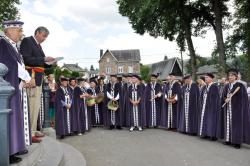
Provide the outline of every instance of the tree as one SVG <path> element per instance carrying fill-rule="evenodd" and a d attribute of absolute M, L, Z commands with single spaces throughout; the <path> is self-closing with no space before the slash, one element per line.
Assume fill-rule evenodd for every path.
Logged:
<path fill-rule="evenodd" d="M 1 0 L 0 7 L 0 25 L 3 21 L 8 20 L 12 20 L 18 18 L 18 10 L 16 6 L 20 4 L 20 1 L 18 0 Z"/>
<path fill-rule="evenodd" d="M 206 32 L 205 28 L 210 27 L 212 27 L 215 33 L 217 44 L 216 53 L 220 54 L 219 55 L 219 60 L 220 66 L 219 70 L 221 71 L 221 74 L 224 74 L 226 69 L 227 69 L 226 61 L 225 46 L 223 38 L 223 30 L 226 26 L 225 27 L 225 22 L 221 21 L 226 17 L 229 17 L 230 15 L 228 11 L 228 8 L 226 4 L 229 0 L 197 0 L 192 2 L 192 9 L 194 12 L 196 23 L 195 27 L 196 31 L 196 34 L 198 31 L 198 35 L 203 34 Z"/>
<path fill-rule="evenodd" d="M 140 0 L 136 1 L 132 0 L 118 0 L 117 2 L 119 5 L 119 11 L 121 15 L 128 17 L 133 29 L 140 34 L 149 33 L 151 36 L 156 37 L 161 36 L 171 41 L 176 40 L 181 52 L 185 50 L 185 40 L 186 40 L 189 53 L 191 59 L 192 73 L 195 77 L 196 73 L 196 57 L 194 48 L 192 40 L 192 23 L 194 19 L 192 11 L 190 5 L 187 0 L 163 0 L 165 1 L 159 0 Z"/>
<path fill-rule="evenodd" d="M 245 72 L 244 78 L 248 81 L 250 81 L 250 33 L 250 4 L 249 0 L 235 0 L 235 5 L 236 11 L 234 15 L 236 19 L 235 20 L 233 24 L 234 26 L 234 30 L 232 35 L 228 37 L 227 41 L 228 45 L 227 49 L 228 53 L 229 54 L 233 57 L 235 57 L 235 54 L 239 51 L 245 53 L 245 61 L 247 64 L 244 69 L 249 72 Z"/>
<path fill-rule="evenodd" d="M 142 80 L 146 81 L 147 83 L 149 80 L 149 74 L 150 70 L 149 66 L 146 65 L 140 64 L 140 73 Z"/>
<path fill-rule="evenodd" d="M 71 73 L 71 77 L 72 77 L 76 78 L 80 76 L 79 72 L 73 72 Z"/>

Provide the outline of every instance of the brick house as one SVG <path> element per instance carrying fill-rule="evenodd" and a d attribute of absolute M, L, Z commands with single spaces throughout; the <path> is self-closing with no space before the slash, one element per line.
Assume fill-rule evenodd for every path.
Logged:
<path fill-rule="evenodd" d="M 140 72 L 140 62 L 141 58 L 140 55 L 140 51 L 137 49 L 133 49 L 129 50 L 106 50 L 106 51 L 103 55 L 103 50 L 100 50 L 99 70 L 99 73 L 105 73 L 106 75 L 115 74 L 123 74 L 134 73 L 139 74 Z"/>

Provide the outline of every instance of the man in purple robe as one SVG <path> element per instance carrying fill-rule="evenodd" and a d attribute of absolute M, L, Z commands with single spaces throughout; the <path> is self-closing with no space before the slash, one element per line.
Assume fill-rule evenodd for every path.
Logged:
<path fill-rule="evenodd" d="M 75 103 L 75 109 L 77 112 L 77 127 L 78 135 L 82 135 L 86 131 L 90 131 L 92 126 L 91 117 L 91 113 L 87 106 L 87 105 L 86 101 L 89 96 L 89 95 L 87 92 L 87 86 L 86 79 L 82 78 L 78 78 L 77 81 L 78 81 L 78 85 L 75 89 L 74 93 Z"/>
<path fill-rule="evenodd" d="M 179 122 L 178 131 L 180 131 L 180 132 L 192 135 L 196 135 L 198 130 L 198 122 L 199 102 L 200 102 L 199 99 L 200 91 L 198 85 L 192 81 L 192 76 L 190 75 L 186 75 L 183 79 L 185 82 L 184 86 L 182 87 L 181 102 L 180 118 Z"/>
<path fill-rule="evenodd" d="M 231 145 L 236 148 L 238 149 L 240 148 L 242 143 L 245 143 L 250 144 L 250 115 L 248 107 L 248 98 L 245 86 L 237 80 L 238 75 L 238 71 L 234 69 L 232 69 L 228 71 L 228 76 L 229 84 L 226 85 L 222 94 L 222 109 L 220 113 L 220 117 L 219 130 L 219 138 L 224 139 L 224 144 L 227 145 Z"/>
<path fill-rule="evenodd" d="M 69 93 L 68 80 L 67 78 L 61 78 L 61 85 L 56 92 L 56 96 L 55 113 L 55 124 L 56 134 L 58 138 L 62 139 L 66 136 L 71 134 L 72 133 L 71 128 L 71 115 L 72 109 L 71 111 L 72 102 L 72 98 L 73 96 Z"/>
<path fill-rule="evenodd" d="M 92 103 L 89 107 L 88 105 L 88 110 L 91 112 L 92 124 L 93 127 L 100 126 L 103 124 L 103 117 L 102 113 L 103 113 L 101 109 L 103 108 L 99 106 L 98 102 L 97 104 L 95 100 L 96 99 L 98 94 L 100 93 L 99 88 L 97 88 L 97 81 L 93 78 L 91 78 L 89 82 L 90 83 L 90 87 L 91 88 L 87 89 L 87 93 L 89 94 L 89 98 L 90 100 L 94 100 L 93 105 Z"/>
<path fill-rule="evenodd" d="M 28 84 L 32 85 L 32 80 L 28 72 L 24 68 L 23 60 L 22 56 L 18 53 L 17 42 L 21 40 L 22 34 L 22 28 L 23 22 L 19 21 L 6 21 L 2 23 L 5 35 L 0 37 L 0 63 L 5 64 L 8 68 L 8 72 L 5 76 L 4 79 L 10 83 L 15 89 L 14 94 L 10 97 L 9 108 L 13 111 L 9 115 L 9 133 L 10 163 L 16 163 L 21 161 L 21 159 L 15 155 L 28 153 L 25 146 L 24 125 L 24 116 L 21 101 L 21 96 L 19 88 L 19 83 L 25 84 L 26 87 L 28 87 Z M 28 121 L 28 117 L 27 118 Z"/>
<path fill-rule="evenodd" d="M 145 89 L 145 97 L 144 102 L 145 102 L 146 118 L 146 126 L 148 127 L 152 127 L 157 128 L 160 124 L 161 120 L 162 98 L 162 90 L 161 86 L 157 81 L 158 74 L 151 74 L 151 82 L 147 84 L 147 85 Z"/>
<path fill-rule="evenodd" d="M 123 114 L 122 110 L 123 110 L 120 100 L 121 96 L 120 96 L 122 93 L 121 88 L 121 84 L 117 81 L 117 77 L 115 74 L 111 75 L 110 74 L 111 80 L 111 82 L 107 84 L 106 93 L 106 102 L 108 105 L 108 102 L 113 101 L 118 102 L 118 108 L 116 111 L 112 110 L 107 107 L 106 108 L 106 117 L 103 118 L 106 118 L 106 126 L 110 128 L 109 129 L 113 130 L 116 126 L 117 129 L 122 129 L 123 119 Z"/>
<path fill-rule="evenodd" d="M 76 80 L 77 79 L 73 77 L 69 79 L 69 92 L 72 97 L 72 105 L 70 110 L 71 112 L 71 132 L 76 133 L 78 134 L 77 125 L 77 110 L 75 108 L 75 100 L 74 93 L 76 92 L 74 92 L 77 85 Z"/>
<path fill-rule="evenodd" d="M 217 140 L 216 136 L 217 128 L 217 117 L 218 113 L 220 110 L 220 94 L 219 89 L 216 83 L 213 82 L 214 75 L 210 73 L 206 73 L 205 78 L 206 86 L 203 87 L 201 91 L 201 98 L 200 96 L 201 104 L 200 109 L 198 117 L 199 117 L 199 124 L 198 133 L 201 138 L 209 139 L 213 141 Z"/>
<path fill-rule="evenodd" d="M 181 99 L 181 95 L 180 97 L 181 91 L 181 87 L 179 83 L 173 73 L 170 73 L 169 76 L 169 82 L 164 89 L 163 96 L 164 97 L 163 101 L 162 122 L 163 126 L 167 128 L 169 130 L 176 131 L 179 121 L 179 116 L 180 106 L 179 99 Z"/>
<path fill-rule="evenodd" d="M 144 115 L 145 113 L 143 109 L 143 94 L 144 96 L 143 87 L 139 81 L 140 77 L 137 75 L 133 75 L 132 79 L 132 83 L 129 88 L 127 94 L 127 117 L 126 119 L 131 131 L 132 131 L 136 128 L 140 131 L 142 131 L 143 126 L 145 125 L 144 122 Z"/>

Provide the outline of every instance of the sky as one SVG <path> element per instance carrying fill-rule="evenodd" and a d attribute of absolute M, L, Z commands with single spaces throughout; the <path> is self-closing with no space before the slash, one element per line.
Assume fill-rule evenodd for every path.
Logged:
<path fill-rule="evenodd" d="M 32 36 L 37 26 L 44 26 L 48 28 L 50 32 L 49 36 L 42 46 L 46 56 L 59 57 L 63 56 L 64 60 L 60 61 L 59 65 L 66 63 L 77 63 L 84 68 L 89 68 L 93 64 L 95 68 L 99 67 L 98 62 L 100 55 L 100 49 L 106 50 L 139 49 L 141 56 L 141 63 L 148 64 L 160 61 L 164 59 L 164 56 L 173 57 L 180 57 L 180 52 L 175 42 L 170 42 L 160 37 L 156 38 L 152 37 L 147 34 L 142 35 L 136 34 L 129 23 L 128 18 L 121 16 L 118 11 L 118 5 L 116 4 L 116 0 L 21 0 L 22 3 L 19 7 L 21 20 L 25 22 L 23 28 L 25 36 Z M 193 38 L 194 46 L 196 53 L 202 56 L 210 56 L 215 44 L 215 36 L 213 31 L 209 31 L 204 37 Z M 185 59 L 188 59 L 187 52 L 183 54 Z"/>

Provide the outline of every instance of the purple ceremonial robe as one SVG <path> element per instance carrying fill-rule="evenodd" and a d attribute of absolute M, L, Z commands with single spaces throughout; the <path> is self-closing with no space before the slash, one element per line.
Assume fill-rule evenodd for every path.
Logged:
<path fill-rule="evenodd" d="M 20 61 L 19 55 L 9 42 L 4 39 L 0 37 L 0 63 L 1 63 L 5 64 L 8 68 L 8 72 L 4 77 L 5 80 L 11 84 L 15 89 L 9 100 L 9 104 L 8 108 L 12 110 L 9 115 L 9 139 L 10 155 L 12 155 L 18 152 L 25 150 L 24 132 L 23 119 L 23 111 L 21 107 L 21 96 L 19 88 L 18 70 L 18 66 L 17 62 Z"/>
<path fill-rule="evenodd" d="M 157 94 L 162 93 L 162 89 L 160 84 L 159 83 L 155 83 L 155 86 L 150 83 L 148 83 L 145 89 L 145 95 L 144 104 L 146 112 L 146 126 L 149 127 L 154 127 L 159 126 L 161 122 L 161 118 L 162 102 L 162 96 L 156 98 L 152 100 L 152 96 Z"/>
<path fill-rule="evenodd" d="M 127 103 L 126 122 L 127 120 L 126 124 L 130 127 L 136 126 L 135 123 L 135 121 L 138 121 L 138 125 L 139 127 L 143 127 L 146 125 L 145 122 L 144 117 L 145 119 L 145 112 L 143 104 L 143 99 L 144 93 L 142 85 L 136 85 L 136 88 L 134 84 L 133 84 L 129 86 L 129 88 L 127 92 L 127 99 L 126 103 Z M 135 106 L 134 108 L 133 105 L 130 100 L 133 100 L 133 96 L 134 98 L 136 93 L 136 98 L 138 101 L 140 98 L 140 102 L 137 106 L 138 112 L 135 110 Z M 137 113 L 138 115 L 138 116 L 136 115 Z M 133 93 L 134 91 L 135 93 Z"/>
<path fill-rule="evenodd" d="M 78 132 L 77 123 L 77 115 L 78 117 L 77 112 L 75 105 L 76 102 L 75 101 L 74 90 L 75 92 L 75 87 L 69 87 L 69 92 L 72 97 L 72 103 L 70 111 L 71 111 L 71 131 L 74 132 Z"/>
<path fill-rule="evenodd" d="M 106 121 L 105 120 L 107 119 L 103 117 L 106 117 L 107 112 L 106 111 L 105 106 L 106 108 L 105 98 L 105 96 L 102 102 L 97 105 L 99 105 L 99 109 L 100 109 L 102 113 L 101 112 L 102 116 L 102 123 L 105 127 Z M 104 93 L 104 97 L 106 93 L 106 85 L 101 85 L 103 86 L 99 85 L 98 84 L 97 88 L 99 92 Z"/>
<path fill-rule="evenodd" d="M 115 83 L 115 85 L 113 86 L 109 83 L 106 88 L 106 95 L 105 93 L 106 98 L 105 103 L 106 103 L 105 112 L 106 110 L 105 122 L 106 122 L 105 126 L 108 127 L 112 125 L 118 126 L 122 126 L 123 124 L 123 114 L 122 102 L 120 102 L 121 95 L 122 93 L 121 88 L 121 84 L 119 83 Z M 110 100 L 107 96 L 107 93 L 112 94 L 112 90 L 114 93 L 114 99 L 119 93 L 119 100 L 117 100 L 119 105 L 119 107 L 116 111 L 112 111 L 108 109 L 107 105 Z M 113 124 L 112 122 L 113 120 Z"/>
<path fill-rule="evenodd" d="M 56 135 L 59 136 L 63 136 L 68 135 L 72 133 L 71 126 L 71 118 L 72 106 L 69 112 L 69 116 L 68 118 L 67 112 L 68 112 L 66 108 L 64 103 L 65 101 L 65 95 L 69 94 L 68 95 L 70 96 L 70 100 L 72 100 L 73 95 L 69 93 L 69 89 L 68 87 L 66 88 L 68 93 L 63 92 L 65 91 L 62 88 L 61 86 L 56 92 L 56 96 L 55 111 L 55 123 Z"/>
<path fill-rule="evenodd" d="M 181 98 L 179 101 L 181 106 L 180 113 L 180 117 L 178 127 L 178 131 L 185 133 L 192 134 L 197 134 L 198 128 L 198 117 L 199 107 L 200 91 L 198 85 L 194 83 L 192 83 L 191 86 L 188 85 L 184 85 L 182 88 Z"/>
<path fill-rule="evenodd" d="M 92 123 L 91 120 L 91 114 L 90 110 L 88 110 L 86 103 L 86 98 L 80 98 L 80 95 L 87 93 L 87 89 L 78 86 L 78 87 L 75 88 L 75 99 L 76 103 L 75 106 L 78 113 L 77 116 L 77 123 L 78 133 L 85 133 L 83 132 L 91 130 Z"/>
<path fill-rule="evenodd" d="M 103 117 L 102 113 L 103 113 L 102 109 L 102 105 L 100 104 L 101 105 L 97 104 L 92 105 L 94 106 L 88 106 L 88 110 L 91 112 L 92 124 L 94 126 L 104 125 L 103 124 Z M 97 87 L 94 89 L 91 88 L 87 90 L 87 92 L 88 94 L 96 96 L 96 95 L 100 93 L 99 88 Z"/>
<path fill-rule="evenodd" d="M 128 99 L 127 101 L 128 96 L 128 92 L 129 86 L 132 84 L 128 83 L 121 83 L 122 93 L 122 102 L 121 104 L 123 107 L 124 119 L 123 117 L 124 122 L 123 120 L 123 126 L 125 127 L 129 127 L 130 125 L 126 122 L 128 122 L 127 118 L 129 117 L 127 115 L 128 111 L 127 113 L 128 109 L 128 105 L 127 107 L 128 103 Z"/>
<path fill-rule="evenodd" d="M 162 121 L 161 123 L 163 127 L 176 129 L 178 127 L 180 115 L 181 105 L 181 87 L 179 83 L 178 82 L 174 82 L 172 85 L 169 83 L 164 85 L 163 89 L 164 89 L 163 93 L 162 116 Z M 174 103 L 172 103 L 172 112 L 170 106 L 166 99 L 167 98 L 169 97 L 170 93 L 171 90 L 171 96 L 177 96 L 177 101 Z M 179 101 L 180 99 L 180 103 Z"/>
<path fill-rule="evenodd" d="M 202 136 L 216 137 L 217 127 L 218 114 L 220 110 L 220 94 L 218 86 L 215 84 L 213 83 L 209 86 L 204 86 L 201 91 L 200 101 L 201 100 L 200 108 L 198 116 L 199 119 L 198 124 L 198 133 L 201 137 Z M 204 94 L 207 94 L 207 97 L 205 97 L 206 95 Z"/>
<path fill-rule="evenodd" d="M 250 114 L 249 109 L 248 96 L 246 90 L 246 89 L 242 83 L 236 82 L 231 89 L 230 84 L 226 85 L 222 94 L 222 100 L 221 104 L 223 105 L 228 94 L 229 93 L 233 93 L 237 87 L 240 87 L 240 90 L 231 98 L 231 102 L 229 102 L 224 106 L 220 112 L 219 121 L 218 133 L 218 137 L 225 140 L 226 142 L 230 142 L 233 144 L 238 144 L 245 143 L 250 144 Z"/>

